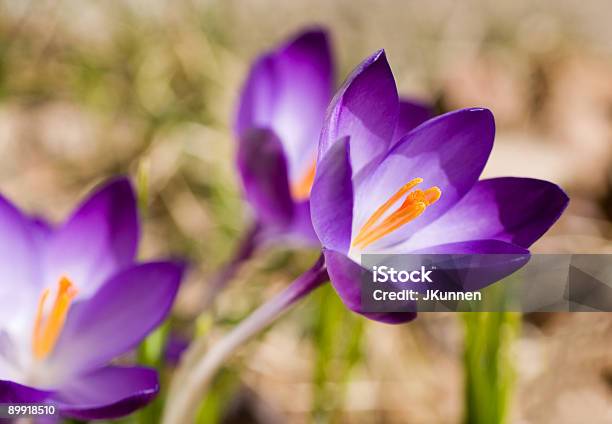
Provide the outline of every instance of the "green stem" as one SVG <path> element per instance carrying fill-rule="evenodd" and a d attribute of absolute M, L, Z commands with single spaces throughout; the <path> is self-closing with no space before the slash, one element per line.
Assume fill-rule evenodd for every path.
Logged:
<path fill-rule="evenodd" d="M 465 330 L 464 365 L 465 383 L 465 412 L 464 423 L 471 424 L 505 423 L 509 422 L 510 401 L 515 381 L 515 374 L 512 359 L 512 346 L 520 331 L 521 316 L 518 312 L 503 312 L 481 312 L 463 313 L 463 319 Z"/>
<path fill-rule="evenodd" d="M 174 378 L 183 377 L 171 384 L 162 420 L 163 424 L 181 424 L 193 421 L 193 415 L 206 388 L 219 369 L 232 353 L 247 341 L 262 331 L 304 297 L 329 279 L 322 254 L 318 261 L 308 270 L 282 291 L 258 308 L 217 343 L 209 347 L 206 340 L 201 338 L 193 343 L 181 360 L 180 368 L 183 368 L 189 372 L 183 372 L 179 369 Z"/>

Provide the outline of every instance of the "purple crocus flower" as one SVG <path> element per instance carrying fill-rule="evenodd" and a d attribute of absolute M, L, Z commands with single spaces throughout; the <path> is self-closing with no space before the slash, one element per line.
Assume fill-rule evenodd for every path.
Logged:
<path fill-rule="evenodd" d="M 82 203 L 67 221 L 58 227 L 53 227 L 25 215 L 0 195 L 0 370 L 0 403 L 52 402 L 64 416 L 87 420 L 116 417 L 127 414 L 148 403 L 159 391 L 157 371 L 148 368 L 110 365 L 113 359 L 133 348 L 166 317 L 176 295 L 183 272 L 183 265 L 175 262 L 135 262 L 140 231 L 134 190 L 127 179 L 117 179 L 107 184 Z"/>
<path fill-rule="evenodd" d="M 393 323 L 414 319 L 414 313 L 368 314 L 361 309 L 360 286 L 363 269 L 360 265 L 361 253 L 527 254 L 529 246 L 546 232 L 560 216 L 568 202 L 568 197 L 558 186 L 546 181 L 527 178 L 497 178 L 478 181 L 492 148 L 495 130 L 493 115 L 489 110 L 478 108 L 455 111 L 429 120 L 398 139 L 394 134 L 401 111 L 393 75 L 383 51 L 379 51 L 361 64 L 351 75 L 332 101 L 321 137 L 317 172 L 311 195 L 312 217 L 314 228 L 323 245 L 327 271 L 334 287 L 348 308 L 377 320 Z"/>
<path fill-rule="evenodd" d="M 501 178 L 478 181 L 492 148 L 495 128 L 492 113 L 485 109 L 468 109 L 449 113 L 427 121 L 416 127 L 411 123 L 404 104 L 399 100 L 394 79 L 384 53 L 380 51 L 362 63 L 351 75 L 333 99 L 327 112 L 321 135 L 315 176 L 310 195 L 312 225 L 323 248 L 323 254 L 311 268 L 261 306 L 216 344 L 210 347 L 207 340 L 197 340 L 191 347 L 193 352 L 207 352 L 202 356 L 194 355 L 182 365 L 181 378 L 170 392 L 163 421 L 171 424 L 191 421 L 191 407 L 227 357 L 239 346 L 268 325 L 315 289 L 329 280 L 348 308 L 369 318 L 388 323 L 399 323 L 414 319 L 415 313 L 368 313 L 361 308 L 360 287 L 362 274 L 368 271 L 361 266 L 361 253 L 485 253 L 528 255 L 527 248 L 557 220 L 568 203 L 568 198 L 559 187 L 549 182 L 526 178 Z M 250 198 L 274 224 L 273 215 L 283 216 L 271 198 L 281 180 L 285 195 L 289 190 L 281 177 L 266 166 L 286 163 L 280 139 L 267 130 L 241 142 L 259 154 L 242 172 L 246 187 L 257 186 Z M 269 152 L 275 160 L 261 161 L 261 169 L 255 162 Z M 270 147 L 257 148 L 257 142 Z M 301 100 L 308 101 L 309 92 Z M 502 270 L 509 269 L 502 263 Z"/>
<path fill-rule="evenodd" d="M 258 58 L 252 67 L 241 94 L 234 132 L 239 142 L 237 162 L 247 198 L 255 210 L 261 228 L 268 236 L 307 245 L 319 246 L 319 241 L 312 228 L 308 201 L 315 174 L 318 141 L 327 108 L 332 97 L 333 83 L 333 67 L 331 51 L 326 33 L 318 28 L 300 34 L 288 42 Z M 431 116 L 430 108 L 417 102 L 405 100 L 401 102 L 400 118 L 394 130 L 399 137 Z"/>

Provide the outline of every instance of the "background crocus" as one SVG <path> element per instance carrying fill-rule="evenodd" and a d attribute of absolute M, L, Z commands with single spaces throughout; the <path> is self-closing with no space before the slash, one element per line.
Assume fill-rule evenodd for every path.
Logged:
<path fill-rule="evenodd" d="M 203 302 L 203 309 L 208 308 L 217 294 L 234 275 L 240 264 L 249 258 L 259 244 L 267 242 L 292 245 L 319 247 L 320 243 L 312 227 L 309 202 L 310 191 L 315 177 L 318 143 L 326 110 L 332 97 L 334 68 L 331 48 L 327 33 L 321 29 L 311 29 L 302 32 L 275 49 L 260 56 L 252 66 L 241 93 L 233 131 L 238 142 L 237 164 L 246 197 L 255 212 L 255 222 L 246 234 L 232 258 L 222 270 L 207 283 L 209 289 Z M 394 137 L 398 138 L 431 116 L 430 107 L 415 100 L 403 99 L 400 103 L 400 117 L 394 130 Z"/>
<path fill-rule="evenodd" d="M 238 166 L 247 198 L 254 208 L 257 219 L 268 233 L 272 236 L 304 244 L 318 246 L 319 241 L 312 228 L 308 200 L 315 175 L 318 143 L 326 111 L 332 96 L 334 73 L 332 55 L 327 35 L 323 30 L 313 29 L 300 34 L 273 51 L 265 54 L 255 61 L 242 91 L 235 127 L 235 134 L 239 141 Z M 400 116 L 394 129 L 396 139 L 431 116 L 431 108 L 418 102 L 406 99 L 401 101 Z"/>
<path fill-rule="evenodd" d="M 303 244 L 318 245 L 318 240 L 311 226 L 308 199 L 314 177 L 318 140 L 326 109 L 332 96 L 333 84 L 333 70 L 332 55 L 327 35 L 321 30 L 309 30 L 298 35 L 278 48 L 259 57 L 252 66 L 241 93 L 234 131 L 239 142 L 237 162 L 246 197 L 253 207 L 258 221 L 270 236 L 289 238 Z"/>
<path fill-rule="evenodd" d="M 374 319 L 391 323 L 403 322 L 415 318 L 413 313 L 367 314 L 361 308 L 360 289 L 362 269 L 360 262 L 362 253 L 527 254 L 529 246 L 546 232 L 567 206 L 568 198 L 558 186 L 547 181 L 525 178 L 500 178 L 478 181 L 493 146 L 495 127 L 492 113 L 485 109 L 468 109 L 456 111 L 431 119 L 399 139 L 394 138 L 395 123 L 401 115 L 394 78 L 384 52 L 380 51 L 363 62 L 353 73 L 335 97 L 329 110 L 321 140 L 318 167 L 311 198 L 313 225 L 324 247 L 325 262 L 333 286 L 348 308 Z"/>
<path fill-rule="evenodd" d="M 84 420 L 116 417 L 127 414 L 144 405 L 154 398 L 159 389 L 157 371 L 147 368 L 110 365 L 113 359 L 133 348 L 166 317 L 176 295 L 183 272 L 183 265 L 175 262 L 156 262 L 136 263 L 136 256 L 140 232 L 134 191 L 128 179 L 116 179 L 99 189 L 80 205 L 66 222 L 56 227 L 26 216 L 7 200 L 0 197 L 0 380 L 0 403 L 51 402 L 57 406 L 62 415 Z"/>
<path fill-rule="evenodd" d="M 318 240 L 311 224 L 308 198 L 314 177 L 318 139 L 327 106 L 332 96 L 333 84 L 333 67 L 332 54 L 327 35 L 323 30 L 314 29 L 304 31 L 275 49 L 263 54 L 253 63 L 240 95 L 234 125 L 234 134 L 238 142 L 237 165 L 246 197 L 253 208 L 255 215 L 254 222 L 244 236 L 232 257 L 207 283 L 207 290 L 200 309 L 205 310 L 211 306 L 216 296 L 232 279 L 242 264 L 251 257 L 259 245 L 266 242 L 286 243 L 304 246 L 318 246 Z"/>

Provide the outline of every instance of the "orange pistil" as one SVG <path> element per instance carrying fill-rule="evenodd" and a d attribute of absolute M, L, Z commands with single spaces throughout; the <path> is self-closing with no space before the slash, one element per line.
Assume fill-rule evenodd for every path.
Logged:
<path fill-rule="evenodd" d="M 40 360 L 45 359 L 53 350 L 64 326 L 66 318 L 68 312 L 72 301 L 77 293 L 76 288 L 68 278 L 62 277 L 58 284 L 58 289 L 55 301 L 50 312 L 44 321 L 43 319 L 45 303 L 50 293 L 50 289 L 45 289 L 41 295 L 39 300 L 32 338 L 32 350 L 35 357 Z"/>
<path fill-rule="evenodd" d="M 310 167 L 306 171 L 303 175 L 298 181 L 291 185 L 291 194 L 294 200 L 306 200 L 309 198 L 311 189 L 314 182 L 316 171 L 316 161 L 313 161 Z"/>
<path fill-rule="evenodd" d="M 437 187 L 432 187 L 426 190 L 417 190 L 410 192 L 414 187 L 422 182 L 423 178 L 415 178 L 403 186 L 375 211 L 366 222 L 352 242 L 352 246 L 362 249 L 418 217 L 426 210 L 426 208 L 436 202 L 441 197 L 441 190 Z M 402 204 L 379 223 L 381 219 L 389 209 L 401 199 L 405 194 L 406 196 Z"/>

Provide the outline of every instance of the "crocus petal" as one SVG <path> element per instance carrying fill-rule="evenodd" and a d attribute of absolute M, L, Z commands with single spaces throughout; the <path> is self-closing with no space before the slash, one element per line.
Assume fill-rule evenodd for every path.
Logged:
<path fill-rule="evenodd" d="M 297 243 L 301 243 L 306 245 L 320 247 L 320 242 L 313 228 L 310 210 L 310 201 L 305 201 L 294 204 L 294 216 L 290 227 L 287 232 L 290 237 L 297 234 L 300 240 L 296 240 Z"/>
<path fill-rule="evenodd" d="M 245 195 L 262 221 L 277 226 L 288 225 L 292 219 L 294 204 L 290 192 L 287 174 L 287 166 L 282 144 L 272 130 L 256 129 L 249 131 L 241 137 L 237 160 L 245 191 Z"/>
<path fill-rule="evenodd" d="M 178 364 L 183 354 L 189 346 L 191 341 L 190 338 L 171 332 L 166 341 L 164 349 L 163 357 L 167 365 L 174 366 Z"/>
<path fill-rule="evenodd" d="M 33 216 L 35 217 L 30 217 L 30 221 L 31 227 L 36 239 L 43 245 L 48 241 L 53 234 L 54 230 L 53 225 L 47 221 L 43 218 L 38 216 Z"/>
<path fill-rule="evenodd" d="M 326 33 L 321 30 L 310 30 L 301 34 L 279 49 L 260 58 L 253 67 L 242 92 L 236 123 L 236 132 L 239 137 L 254 128 L 271 128 L 283 143 L 287 156 L 289 173 L 292 181 L 299 179 L 307 170 L 315 159 L 317 143 L 326 108 L 332 95 L 333 71 L 331 51 Z"/>
<path fill-rule="evenodd" d="M 441 244 L 411 251 L 408 253 L 415 254 L 476 254 L 513 254 L 522 255 L 530 253 L 527 249 L 504 241 L 491 239 L 485 239 L 481 240 L 473 240 L 458 242 Z"/>
<path fill-rule="evenodd" d="M 19 348 L 26 349 L 27 347 L 20 346 L 15 343 L 15 340 L 21 341 L 23 331 L 23 327 L 13 328 L 14 337 L 7 329 L 0 329 L 0 377 L 6 380 L 22 381 L 22 368 L 19 363 L 21 357 Z M 2 324 L 6 324 L 4 320 Z"/>
<path fill-rule="evenodd" d="M 468 194 L 443 216 L 430 225 L 417 232 L 404 244 L 405 248 L 416 249 L 443 242 L 447 243 L 479 239 L 494 239 L 506 241 L 524 247 L 528 247 L 548 230 L 560 216 L 570 200 L 561 188 L 550 182 L 535 179 L 506 177 L 479 181 Z"/>
<path fill-rule="evenodd" d="M 314 228 L 323 246 L 340 251 L 348 251 L 351 233 L 353 203 L 352 170 L 350 160 L 349 138 L 343 138 L 335 143 L 317 165 L 317 171 L 311 192 L 311 215 Z"/>
<path fill-rule="evenodd" d="M 2 305 L 0 309 L 0 321 L 6 329 L 12 332 L 18 332 L 27 321 L 35 306 L 41 288 L 40 281 L 40 264 L 38 257 L 40 251 L 34 226 L 31 221 L 6 199 L 0 195 L 0 301 Z"/>
<path fill-rule="evenodd" d="M 59 390 L 52 400 L 56 404 L 62 415 L 81 420 L 112 419 L 127 415 L 136 410 L 148 404 L 157 394 L 159 390 L 159 384 L 157 372 L 152 369 L 137 367 L 118 367 L 112 366 L 97 370 L 89 374 L 72 380 Z"/>
<path fill-rule="evenodd" d="M 394 143 L 404 136 L 410 131 L 427 120 L 433 117 L 433 112 L 431 106 L 427 104 L 412 100 L 404 99 L 400 99 L 399 113 L 396 127 L 394 132 L 393 139 Z"/>
<path fill-rule="evenodd" d="M 48 359 L 48 373 L 59 378 L 67 374 L 86 371 L 102 365 L 133 347 L 164 320 L 169 311 L 177 292 L 184 268 L 182 264 L 167 262 L 154 262 L 134 266 L 116 275 L 103 285 L 97 293 L 88 300 L 77 304 L 70 310 L 65 327 L 54 351 Z"/>
<path fill-rule="evenodd" d="M 80 298 L 85 298 L 93 294 L 106 279 L 119 270 L 132 263 L 134 259 L 140 234 L 135 193 L 128 179 L 122 178 L 110 182 L 95 192 L 82 204 L 63 226 L 57 229 L 49 243 L 45 263 L 45 279 L 43 283 L 54 287 L 62 276 L 67 276 L 78 288 Z"/>
<path fill-rule="evenodd" d="M 319 161 L 338 139 L 347 136 L 351 138 L 351 162 L 355 173 L 372 160 L 383 156 L 390 146 L 398 118 L 399 110 L 399 101 L 395 81 L 384 52 L 381 50 L 362 62 L 353 72 L 338 92 L 330 104 L 321 136 L 319 151 Z"/>
<path fill-rule="evenodd" d="M 42 402 L 50 396 L 51 392 L 23 385 L 10 381 L 4 380 L 0 380 L 0 404 L 7 403 L 38 403 Z"/>
<path fill-rule="evenodd" d="M 473 187 L 482 171 L 492 148 L 495 129 L 493 115 L 487 109 L 466 109 L 449 113 L 432 119 L 421 125 L 399 141 L 370 176 L 356 186 L 356 198 L 355 217 L 353 230 L 357 231 L 376 209 L 391 197 L 401 186 L 417 177 L 423 178 L 422 188 L 436 186 L 441 189 L 442 194 L 439 200 L 428 208 L 422 215 L 372 245 L 374 250 L 393 245 L 408 238 L 414 232 L 432 222 L 452 207 Z"/>
<path fill-rule="evenodd" d="M 357 312 L 361 315 L 371 320 L 379 322 L 386 324 L 403 324 L 414 320 L 417 316 L 417 312 L 401 312 L 387 313 L 365 312 Z"/>
<path fill-rule="evenodd" d="M 519 246 L 499 240 L 483 239 L 438 245 L 410 252 L 414 254 L 441 255 L 438 259 L 434 260 L 430 265 L 437 269 L 433 271 L 434 284 L 429 288 L 454 291 L 470 291 L 479 290 L 510 275 L 522 267 L 529 261 L 530 255 L 528 250 Z M 451 266 L 447 263 L 449 258 L 452 262 Z M 436 261 L 441 261 L 437 265 Z"/>
<path fill-rule="evenodd" d="M 422 251 L 409 252 L 416 255 L 427 255 L 427 263 L 435 268 L 433 279 L 435 283 L 428 283 L 428 289 L 449 290 L 457 291 L 462 290 L 479 290 L 513 273 L 527 263 L 529 259 L 529 253 L 526 249 L 499 240 L 475 240 L 469 242 L 448 244 L 433 247 Z M 365 312 L 361 305 L 361 287 L 364 281 L 373 281 L 372 276 L 363 276 L 370 272 L 352 260 L 342 253 L 327 249 L 324 252 L 328 272 L 332 285 L 346 306 L 351 310 L 374 320 L 390 324 L 410 321 L 416 317 L 416 313 L 410 312 L 380 313 Z M 458 255 L 454 267 L 448 267 L 448 261 L 452 259 L 451 254 Z M 430 255 L 439 255 L 440 265 L 435 267 L 435 260 Z M 470 254 L 480 254 L 475 258 Z"/>
<path fill-rule="evenodd" d="M 369 272 L 343 254 L 333 250 L 325 249 L 324 254 L 327 268 L 331 283 L 337 293 L 347 308 L 368 318 L 377 321 L 389 324 L 398 324 L 408 322 L 416 318 L 416 313 L 410 312 L 380 313 L 364 312 L 361 306 L 361 293 L 360 289 L 362 282 L 364 272 Z"/>
<path fill-rule="evenodd" d="M 35 237 L 34 224 L 6 199 L 0 195 L 0 269 L 2 273 L 0 280 L 0 296 L 5 290 L 18 291 L 31 286 L 36 285 L 38 264 L 37 259 L 38 250 L 34 248 L 36 239 Z"/>
<path fill-rule="evenodd" d="M 254 62 L 241 94 L 238 111 L 234 128 L 235 134 L 239 138 L 247 132 L 255 128 L 271 126 L 276 92 L 276 88 L 274 76 L 274 64 L 273 57 L 269 55 L 265 55 Z"/>

